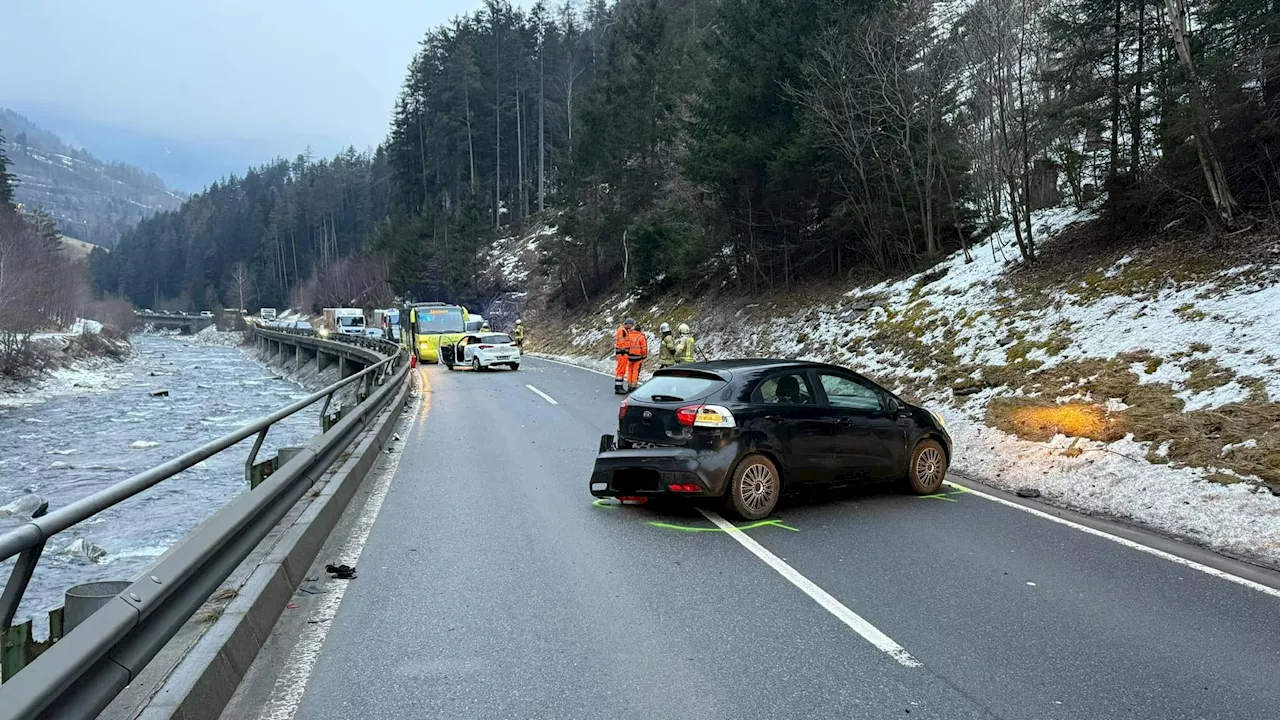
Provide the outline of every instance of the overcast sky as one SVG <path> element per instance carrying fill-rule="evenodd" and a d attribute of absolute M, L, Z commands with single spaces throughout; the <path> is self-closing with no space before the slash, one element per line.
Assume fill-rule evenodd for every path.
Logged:
<path fill-rule="evenodd" d="M 51 110 L 119 128 L 212 147 L 231 141 L 253 146 L 256 154 L 293 156 L 309 144 L 320 154 L 331 154 L 349 143 L 363 150 L 385 138 L 394 99 L 416 46 L 427 29 L 482 6 L 482 0 L 4 0 L 0 16 L 0 106 Z"/>

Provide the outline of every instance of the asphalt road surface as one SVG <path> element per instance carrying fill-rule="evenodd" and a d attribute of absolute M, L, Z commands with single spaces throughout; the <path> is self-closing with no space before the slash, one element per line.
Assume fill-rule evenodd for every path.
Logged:
<path fill-rule="evenodd" d="M 1280 598 L 954 488 L 941 497 L 919 498 L 882 488 L 785 500 L 772 522 L 740 532 L 723 530 L 724 519 L 688 507 L 640 508 L 595 504 L 586 487 L 599 436 L 615 429 L 617 402 L 610 378 L 528 357 L 519 371 L 474 372 L 424 368 L 424 403 L 340 606 L 328 629 L 300 699 L 283 713 L 305 720 L 524 718 L 935 718 L 1212 720 L 1280 718 Z"/>

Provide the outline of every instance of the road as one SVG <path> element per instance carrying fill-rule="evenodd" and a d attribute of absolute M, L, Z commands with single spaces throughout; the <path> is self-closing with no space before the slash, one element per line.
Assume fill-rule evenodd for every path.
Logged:
<path fill-rule="evenodd" d="M 795 499 L 782 505 L 773 524 L 727 533 L 694 508 L 632 508 L 595 504 L 585 488 L 600 434 L 614 430 L 617 402 L 608 377 L 529 358 L 518 372 L 455 372 L 423 367 L 423 406 L 350 581 L 298 701 L 270 716 L 314 720 L 430 718 L 931 718 L 1263 719 L 1280 713 L 1280 598 L 959 489 L 925 500 L 883 488 Z"/>

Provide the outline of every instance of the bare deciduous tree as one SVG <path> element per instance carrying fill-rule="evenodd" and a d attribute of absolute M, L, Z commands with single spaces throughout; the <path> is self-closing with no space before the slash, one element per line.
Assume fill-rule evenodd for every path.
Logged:
<path fill-rule="evenodd" d="M 1206 104 L 1200 85 L 1200 79 L 1195 66 L 1189 35 L 1185 0 L 1165 0 L 1174 45 L 1179 59 L 1187 75 L 1190 89 L 1188 100 L 1193 123 L 1193 139 L 1202 171 L 1210 194 L 1221 221 L 1229 227 L 1234 223 L 1236 204 L 1218 153 L 1211 136 Z"/>
<path fill-rule="evenodd" d="M 246 309 L 249 303 L 253 303 L 254 297 L 253 276 L 244 262 L 240 262 L 233 266 L 228 283 L 226 302 L 237 309 Z"/>
<path fill-rule="evenodd" d="M 882 269 L 902 263 L 921 253 L 932 255 L 939 251 L 940 206 L 954 204 L 946 180 L 942 136 L 949 97 L 953 96 L 957 71 L 949 42 L 936 40 L 927 22 L 928 7 L 907 5 L 872 16 L 850 27 L 831 27 L 820 37 L 814 58 L 803 68 L 803 85 L 787 88 L 789 96 L 805 109 L 819 143 L 837 154 L 843 163 L 840 192 L 845 198 L 841 211 L 852 223 L 860 240 L 859 248 L 873 266 Z"/>
<path fill-rule="evenodd" d="M 1041 62 L 1037 50 L 1044 45 L 1039 18 L 1042 11 L 1041 0 L 978 0 L 967 12 L 961 32 L 960 47 L 964 48 L 965 72 L 972 89 L 969 102 L 969 138 L 976 151 L 976 170 L 986 192 L 982 208 L 990 227 L 1000 225 L 1003 217 L 1002 208 L 1006 203 L 1020 253 L 1024 260 L 1031 262 L 1037 257 L 1031 220 L 1032 198 L 1032 169 L 1036 159 L 1044 154 L 1037 125 L 1040 117 L 1037 107 L 1040 96 L 1034 82 Z"/>

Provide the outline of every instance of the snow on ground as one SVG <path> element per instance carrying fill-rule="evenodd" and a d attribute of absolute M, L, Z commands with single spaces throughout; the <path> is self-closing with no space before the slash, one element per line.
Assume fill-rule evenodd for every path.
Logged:
<path fill-rule="evenodd" d="M 28 406 L 43 403 L 54 398 L 75 395 L 104 393 L 118 388 L 127 381 L 128 375 L 119 362 L 105 358 L 90 358 L 77 362 L 76 367 L 56 369 L 50 372 L 43 378 L 31 384 L 15 385 L 0 384 L 0 409 Z"/>
<path fill-rule="evenodd" d="M 243 331 L 221 331 L 215 326 L 208 326 L 186 339 L 191 344 L 199 346 L 236 347 L 244 343 L 245 334 Z"/>
<path fill-rule="evenodd" d="M 545 238 L 558 235 L 556 228 L 549 226 L 541 226 L 526 234 L 501 238 L 490 245 L 483 258 L 482 267 L 488 268 L 489 272 L 496 275 L 492 279 L 501 287 L 521 286 L 530 278 L 530 258 L 534 257 L 541 241 Z"/>
<path fill-rule="evenodd" d="M 77 318 L 73 324 L 65 330 L 56 332 L 38 333 L 31 334 L 31 338 L 35 340 L 42 340 L 58 338 L 63 338 L 87 333 L 92 334 L 97 334 L 101 332 L 103 326 L 100 322 L 83 318 Z"/>
<path fill-rule="evenodd" d="M 1255 480 L 1226 468 L 1151 464 L 1145 458 L 1169 456 L 1168 443 L 1155 448 L 1129 437 L 1109 444 L 1059 435 L 1048 442 L 1024 441 L 985 424 L 987 406 L 995 397 L 1023 396 L 1023 387 L 991 387 L 954 399 L 945 368 L 1003 367 L 1017 358 L 1009 350 L 1019 347 L 1021 356 L 1043 371 L 1076 359 L 1109 359 L 1130 352 L 1145 351 L 1159 361 L 1130 367 L 1141 383 L 1166 385 L 1185 403 L 1185 412 L 1217 408 L 1247 400 L 1250 385 L 1264 388 L 1271 401 L 1280 400 L 1280 286 L 1274 282 L 1275 268 L 1243 266 L 1193 281 L 1158 278 L 1155 286 L 1137 292 L 1082 281 L 1080 288 L 1045 289 L 1039 296 L 1018 296 L 1007 273 L 1020 259 L 1011 228 L 970 249 L 970 263 L 959 252 L 929 270 L 899 281 L 855 288 L 834 301 L 770 317 L 766 300 L 733 309 L 717 301 L 638 308 L 634 295 L 601 300 L 595 315 L 575 319 L 555 358 L 612 374 L 612 357 L 607 355 L 614 328 L 623 314 L 647 314 L 653 321 L 696 308 L 691 320 L 701 350 L 711 357 L 786 356 L 845 364 L 896 388 L 913 387 L 925 403 L 942 412 L 955 441 L 954 469 L 961 474 L 1005 490 L 1036 487 L 1047 501 L 1089 513 L 1125 519 L 1223 552 L 1280 568 L 1280 501 Z M 1089 220 L 1092 213 L 1060 208 L 1037 213 L 1033 222 L 1041 246 L 1069 224 Z M 1232 375 L 1229 382 L 1199 390 L 1187 387 L 1196 366 L 1210 360 Z M 1122 413 L 1128 407 L 1116 398 L 1090 398 L 1066 389 L 1046 394 L 1049 400 L 1083 399 Z M 1109 281 L 1125 280 L 1139 263 L 1127 257 L 1097 275 Z M 1222 460 L 1258 447 L 1258 440 L 1223 447 Z M 1227 485 L 1205 481 L 1213 473 L 1254 481 Z"/>

